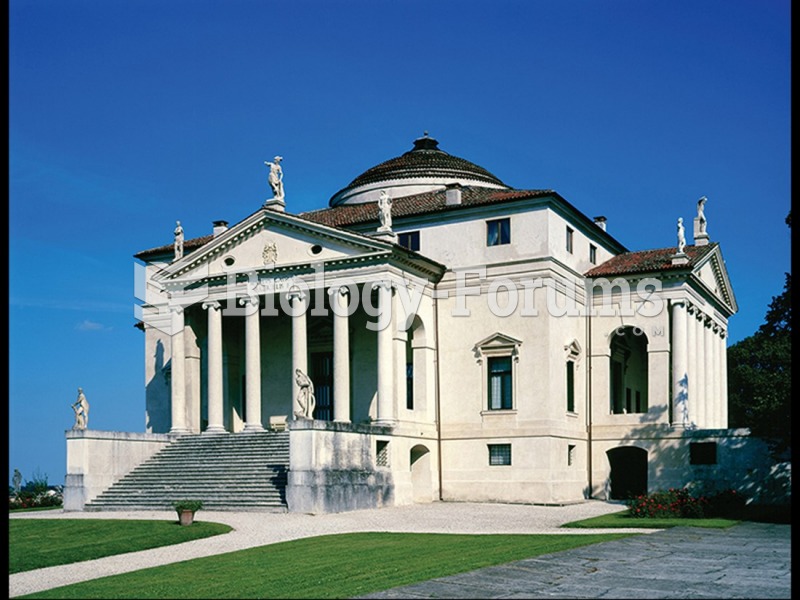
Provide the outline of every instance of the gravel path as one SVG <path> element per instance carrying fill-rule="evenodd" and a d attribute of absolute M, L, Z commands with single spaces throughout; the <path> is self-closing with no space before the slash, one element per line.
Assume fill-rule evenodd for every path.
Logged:
<path fill-rule="evenodd" d="M 9 598 L 65 585 L 140 569 L 290 540 L 327 534 L 370 531 L 484 534 L 495 533 L 564 534 L 565 530 L 558 528 L 563 523 L 622 510 L 623 506 L 618 503 L 593 500 L 577 504 L 559 507 L 526 505 L 440 502 L 321 515 L 290 513 L 199 511 L 196 520 L 228 524 L 234 529 L 229 533 L 180 544 L 82 562 L 79 567 L 75 564 L 51 567 L 11 575 L 9 579 Z M 47 511 L 15 514 L 9 518 L 130 519 L 177 520 L 174 511 L 80 512 Z M 613 530 L 568 529 L 574 534 L 607 533 Z M 647 533 L 657 530 L 645 529 L 620 529 L 615 531 L 632 531 Z"/>

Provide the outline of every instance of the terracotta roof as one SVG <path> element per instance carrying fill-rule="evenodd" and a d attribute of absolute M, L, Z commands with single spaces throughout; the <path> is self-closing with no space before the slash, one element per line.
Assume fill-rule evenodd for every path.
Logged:
<path fill-rule="evenodd" d="M 495 204 L 509 201 L 553 195 L 553 190 L 502 190 L 468 186 L 461 187 L 462 199 L 461 204 L 446 205 L 444 189 L 395 199 L 392 203 L 392 218 L 455 210 L 468 207 Z M 335 207 L 302 213 L 298 217 L 322 224 L 335 227 L 344 227 L 361 223 L 378 222 L 377 202 L 368 202 L 355 204 L 343 204 Z"/>
<path fill-rule="evenodd" d="M 369 169 L 357 177 L 347 186 L 332 196 L 330 203 L 345 192 L 366 184 L 400 179 L 423 178 L 463 179 L 484 182 L 500 186 L 507 187 L 501 180 L 487 170 L 467 160 L 450 154 L 438 148 L 438 141 L 426 135 L 415 140 L 413 149 L 399 156 L 383 162 Z"/>
<path fill-rule="evenodd" d="M 148 258 L 159 255 L 174 252 L 174 243 L 169 244 L 138 252 L 133 256 L 136 258 Z M 207 235 L 187 240 L 184 241 L 184 255 L 204 245 L 215 237 L 212 234 Z"/>
<path fill-rule="evenodd" d="M 586 277 L 597 277 L 685 269 L 693 267 L 719 244 L 715 242 L 704 246 L 687 245 L 683 250 L 689 259 L 689 263 L 682 265 L 674 265 L 671 261 L 672 257 L 677 251 L 677 247 L 664 248 L 622 253 L 593 268 L 586 273 Z"/>

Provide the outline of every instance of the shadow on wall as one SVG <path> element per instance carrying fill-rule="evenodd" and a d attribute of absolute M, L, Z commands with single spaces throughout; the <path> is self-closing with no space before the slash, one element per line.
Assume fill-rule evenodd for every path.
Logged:
<path fill-rule="evenodd" d="M 696 429 L 676 430 L 664 422 L 657 422 L 668 411 L 669 407 L 653 407 L 643 417 L 647 422 L 630 430 L 617 445 L 605 454 L 613 473 L 606 484 L 607 498 L 622 499 L 633 490 L 641 489 L 645 477 L 644 487 L 650 492 L 676 487 L 688 487 L 696 494 L 711 494 L 728 489 L 734 489 L 748 499 L 748 504 L 761 505 L 789 505 L 791 498 L 791 461 L 776 460 L 771 452 L 769 442 L 750 435 L 749 429 Z M 646 451 L 646 467 L 642 466 L 642 451 Z"/>

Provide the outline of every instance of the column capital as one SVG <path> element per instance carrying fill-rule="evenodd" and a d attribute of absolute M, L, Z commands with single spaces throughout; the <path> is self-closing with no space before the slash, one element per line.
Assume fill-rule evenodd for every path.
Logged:
<path fill-rule="evenodd" d="M 241 297 L 238 302 L 241 306 L 245 306 L 249 305 L 258 306 L 260 305 L 260 296 L 256 295 L 246 295 L 248 296 Z"/>
<path fill-rule="evenodd" d="M 390 280 L 383 280 L 372 282 L 371 287 L 372 290 L 378 289 L 382 288 L 390 291 L 396 287 L 395 283 Z"/>
<path fill-rule="evenodd" d="M 170 312 L 179 315 L 184 313 L 185 307 L 181 305 L 176 304 L 174 305 L 170 305 L 169 308 Z"/>
<path fill-rule="evenodd" d="M 213 300 L 209 300 L 202 303 L 202 308 L 205 309 L 209 309 L 209 308 L 213 309 L 218 310 L 221 308 L 221 304 L 219 301 Z"/>
<path fill-rule="evenodd" d="M 305 291 L 297 289 L 298 290 L 290 290 L 285 293 L 285 297 L 290 301 L 297 299 L 303 300 L 307 300 L 307 295 Z"/>
<path fill-rule="evenodd" d="M 671 302 L 672 306 L 675 307 L 681 306 L 688 307 L 689 303 L 686 299 L 673 299 Z"/>
<path fill-rule="evenodd" d="M 332 297 L 338 293 L 341 296 L 346 296 L 350 294 L 350 290 L 348 285 L 339 285 L 337 286 L 332 286 L 328 288 L 328 294 Z"/>

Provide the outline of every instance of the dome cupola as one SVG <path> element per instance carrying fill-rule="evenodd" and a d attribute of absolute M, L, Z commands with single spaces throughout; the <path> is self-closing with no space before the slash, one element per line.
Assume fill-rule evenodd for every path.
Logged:
<path fill-rule="evenodd" d="M 413 148 L 400 156 L 385 161 L 367 170 L 353 180 L 349 185 L 338 192 L 330 199 L 330 206 L 377 201 L 381 190 L 386 190 L 393 199 L 405 196 L 441 189 L 450 184 L 458 183 L 463 186 L 474 186 L 501 189 L 509 189 L 501 180 L 485 169 L 469 161 L 449 154 L 438 147 L 438 141 L 428 135 L 427 130 L 423 136 L 415 140 Z"/>

